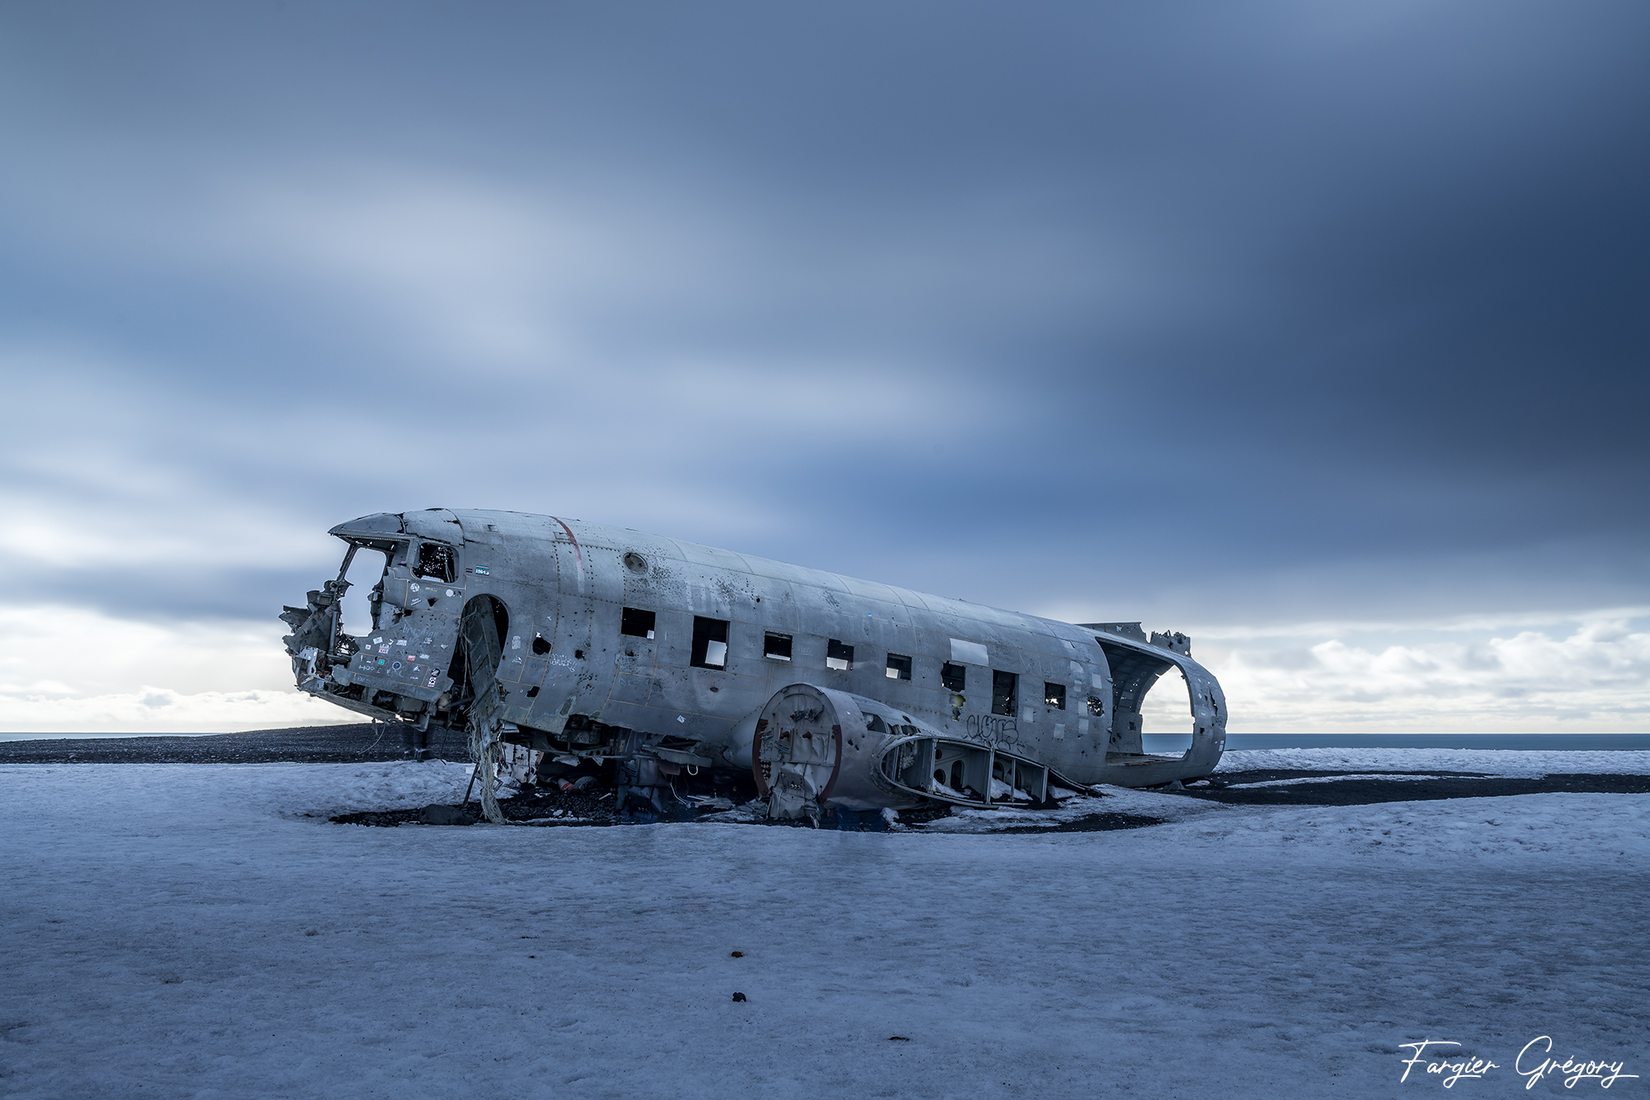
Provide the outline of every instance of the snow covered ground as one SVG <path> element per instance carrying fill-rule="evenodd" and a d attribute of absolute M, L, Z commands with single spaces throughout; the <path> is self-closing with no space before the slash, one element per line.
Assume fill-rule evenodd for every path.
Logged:
<path fill-rule="evenodd" d="M 283 765 L 12 765 L 0 771 L 0 1097 L 801 1096 L 1379 1096 L 1438 1093 L 1443 1081 L 1418 1066 L 1401 1086 L 1403 1043 L 1450 1039 L 1499 1067 L 1441 1096 L 1571 1095 L 1597 1090 L 1597 1080 L 1526 1079 L 1513 1064 L 1528 1041 L 1551 1035 L 1554 1056 L 1625 1062 L 1610 1096 L 1650 1094 L 1650 797 L 1564 794 L 1301 809 L 1222 805 L 1159 792 L 1115 792 L 1099 808 L 1171 818 L 1165 825 L 1119 832 L 1004 835 L 914 831 L 868 834 L 722 824 L 546 829 L 335 826 L 328 813 L 454 799 L 468 773 L 458 764 Z M 1565 754 L 1496 754 L 1496 764 L 1401 751 L 1288 750 L 1233 766 L 1479 770 L 1510 774 L 1598 770 Z M 1650 771 L 1640 754 L 1600 753 L 1617 770 Z"/>
<path fill-rule="evenodd" d="M 1278 768 L 1308 770 L 1366 771 L 1477 772 L 1510 777 L 1527 777 L 1558 773 L 1625 774 L 1650 774 L 1650 750 L 1526 751 L 1502 749 L 1358 748 L 1291 748 L 1227 751 L 1223 756 L 1216 773 Z"/>

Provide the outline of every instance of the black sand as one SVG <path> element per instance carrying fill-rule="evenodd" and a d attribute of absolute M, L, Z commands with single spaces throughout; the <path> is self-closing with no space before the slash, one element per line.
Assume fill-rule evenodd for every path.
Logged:
<path fill-rule="evenodd" d="M 1472 772 L 1358 771 L 1359 779 L 1336 779 L 1346 771 L 1259 769 L 1223 772 L 1177 791 L 1183 796 L 1234 805 L 1302 806 L 1345 805 L 1547 793 L 1650 794 L 1650 775 L 1560 773 L 1539 777 L 1504 777 Z M 305 727 L 189 737 L 124 737 L 44 739 L 0 742 L 0 764 L 188 763 L 192 764 L 343 763 L 390 761 L 404 758 L 400 731 L 362 722 L 354 725 Z M 552 817 L 564 816 L 595 825 L 616 821 L 610 802 L 577 792 L 542 791 L 505 805 L 508 817 L 537 824 L 556 824 Z M 1095 831 L 1155 824 L 1154 819 L 1107 813 L 1057 825 L 1014 827 L 1007 832 Z M 340 820 L 359 824 L 392 825 L 427 820 L 420 809 L 345 814 Z M 469 762 L 464 736 L 441 730 L 431 737 L 432 754 L 438 759 Z M 1316 779 L 1283 786 L 1250 786 L 1278 779 Z M 472 805 L 459 813 L 472 820 L 478 813 Z"/>
<path fill-rule="evenodd" d="M 1205 800 L 1237 805 L 1305 806 L 1316 805 L 1358 805 L 1391 802 L 1546 793 L 1601 793 L 1650 794 L 1650 776 L 1627 774 L 1555 773 L 1539 777 L 1516 778 L 1470 773 L 1403 772 L 1356 772 L 1359 776 L 1390 775 L 1395 778 L 1334 779 L 1335 772 L 1270 770 L 1223 772 L 1209 780 L 1188 785 L 1182 793 Z M 1324 782 L 1297 782 L 1286 786 L 1250 787 L 1242 785 L 1276 779 L 1322 778 Z M 1425 775 L 1429 778 L 1406 779 L 1402 776 Z"/>
<path fill-rule="evenodd" d="M 0 742 L 0 764 L 25 763 L 142 763 L 244 764 L 286 762 L 309 763 L 353 763 L 401 760 L 403 749 L 399 729 L 382 729 L 370 722 L 350 725 L 304 727 L 197 736 L 165 736 L 38 739 Z M 470 760 L 464 736 L 447 731 L 432 734 L 431 747 L 436 758 L 457 761 Z"/>

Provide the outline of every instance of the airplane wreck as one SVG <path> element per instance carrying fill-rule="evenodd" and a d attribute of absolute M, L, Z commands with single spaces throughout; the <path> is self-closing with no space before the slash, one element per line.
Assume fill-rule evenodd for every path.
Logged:
<path fill-rule="evenodd" d="M 528 759 L 534 778 L 615 786 L 619 797 L 665 815 L 758 798 L 770 818 L 818 820 L 828 813 L 939 806 L 1047 806 L 1059 793 L 1101 784 L 1152 786 L 1207 776 L 1225 748 L 1226 702 L 1216 679 L 1192 658 L 1182 633 L 1145 633 L 1138 623 L 1069 624 L 612 527 L 514 512 L 433 510 L 368 515 L 330 529 L 347 546 L 338 575 L 281 616 L 293 630 L 284 640 L 301 691 L 413 732 L 440 727 L 469 733 L 488 818 L 499 820 L 494 788 L 503 754 Z M 1191 747 L 1178 757 L 1143 752 L 1141 708 L 1148 691 L 1171 669 L 1185 676 L 1192 721 Z M 346 596 L 363 570 L 376 577 L 357 633 L 346 630 Z"/>

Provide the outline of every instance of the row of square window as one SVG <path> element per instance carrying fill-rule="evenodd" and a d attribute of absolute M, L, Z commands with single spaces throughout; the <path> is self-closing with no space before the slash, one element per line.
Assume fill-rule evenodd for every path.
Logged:
<path fill-rule="evenodd" d="M 723 670 L 727 665 L 729 621 L 695 615 L 690 662 L 693 667 Z M 993 669 L 993 713 L 1011 716 L 1015 714 L 1018 696 L 1018 674 Z M 654 611 L 624 607 L 621 618 L 621 635 L 649 639 L 655 638 L 656 616 Z M 854 647 L 837 639 L 828 639 L 825 664 L 828 669 L 847 671 L 854 667 Z M 792 659 L 792 635 L 768 631 L 764 636 L 764 658 L 786 662 Z M 940 679 L 946 690 L 960 693 L 966 689 L 967 669 L 964 665 L 948 661 L 941 664 Z M 888 679 L 908 681 L 912 679 L 913 662 L 911 656 L 888 652 L 884 673 Z M 1044 682 L 1044 705 L 1059 710 L 1066 710 L 1066 685 Z"/>

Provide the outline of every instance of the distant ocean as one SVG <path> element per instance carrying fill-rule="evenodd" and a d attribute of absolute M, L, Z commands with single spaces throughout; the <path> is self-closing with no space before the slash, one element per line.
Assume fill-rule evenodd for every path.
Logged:
<path fill-rule="evenodd" d="M 1302 748 L 1393 748 L 1599 751 L 1603 750 L 1650 750 L 1650 734 L 1327 734 L 1303 733 L 1295 734 L 1228 734 L 1228 750 Z M 212 734 L 148 731 L 129 733 L 0 733 L 0 741 L 43 739 L 157 736 L 208 736 Z M 1149 753 L 1177 753 L 1185 751 L 1191 735 L 1145 735 L 1143 748 Z"/>
<path fill-rule="evenodd" d="M 1382 748 L 1548 750 L 1590 751 L 1603 750 L 1650 750 L 1650 734 L 1389 734 L 1228 734 L 1227 750 L 1302 748 Z M 1191 734 L 1169 735 L 1148 735 L 1144 737 L 1144 750 L 1153 753 L 1183 752 L 1189 744 Z"/>

